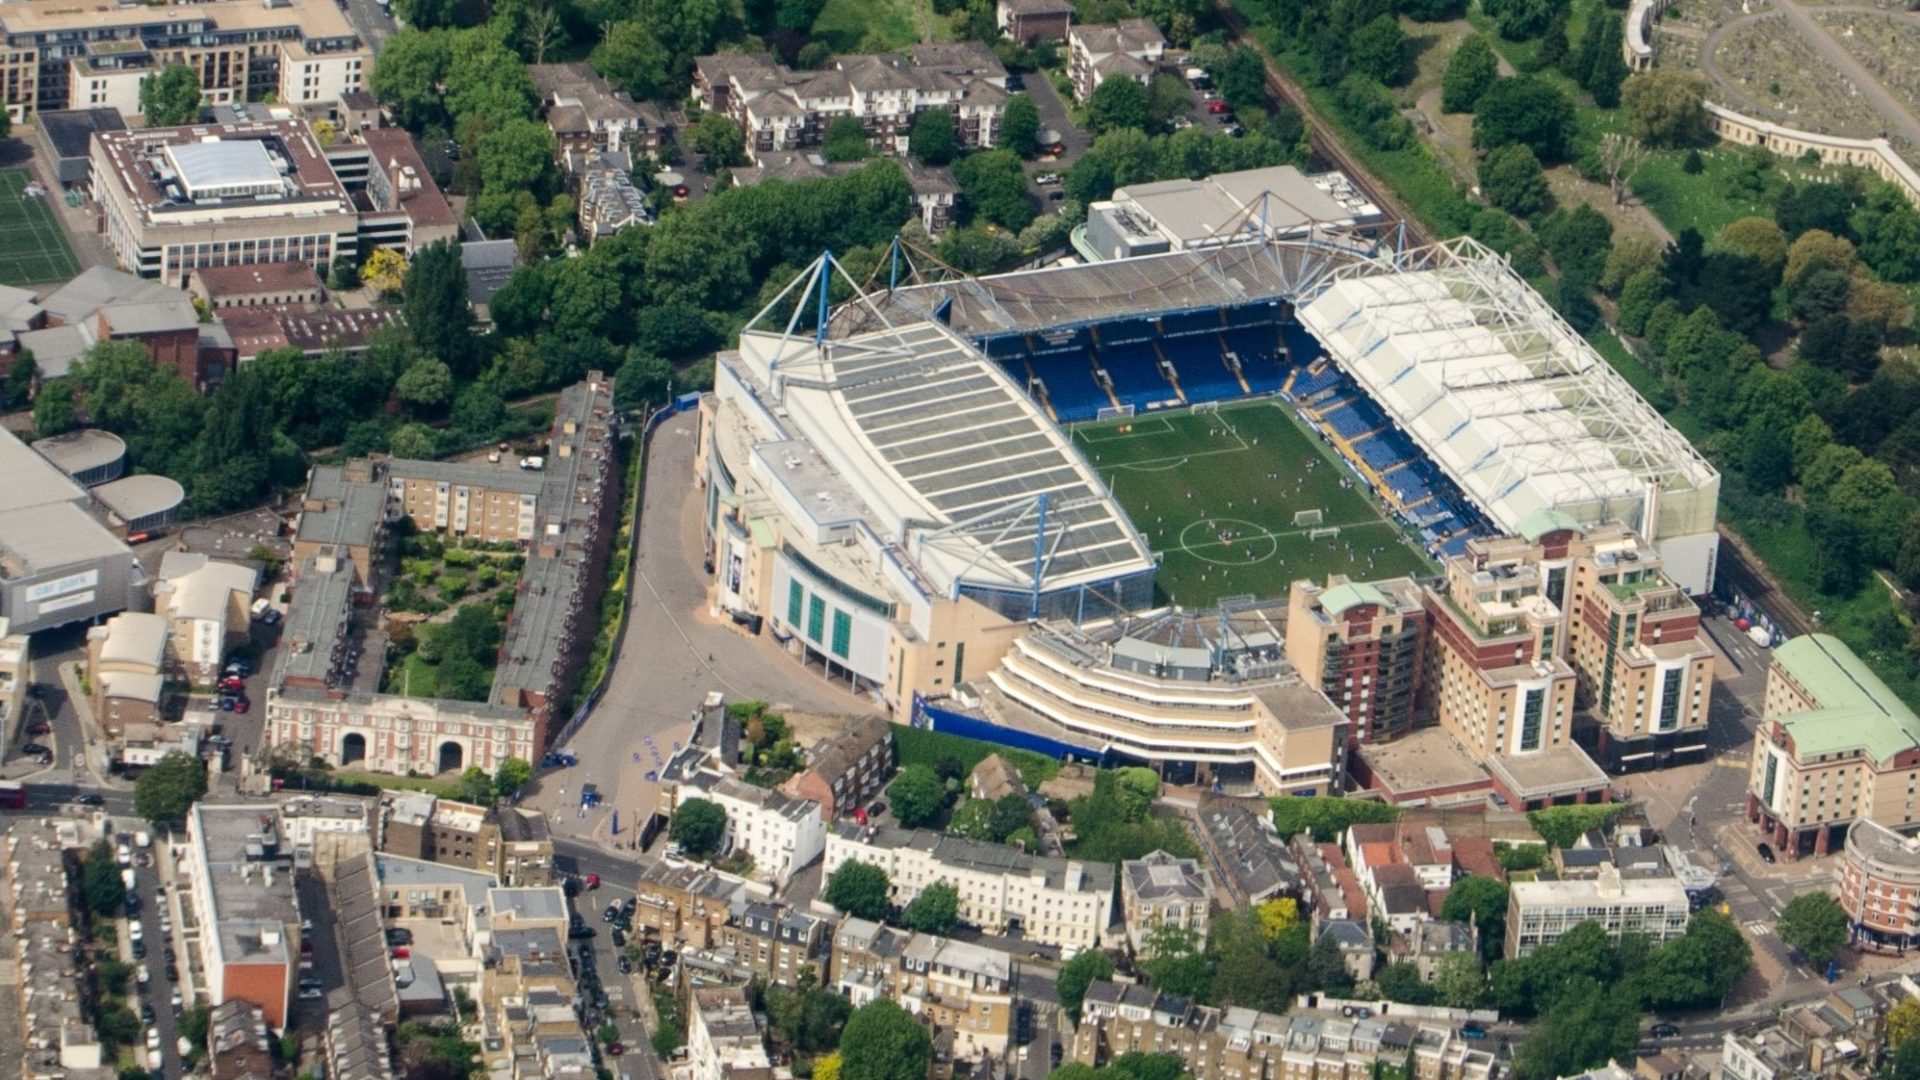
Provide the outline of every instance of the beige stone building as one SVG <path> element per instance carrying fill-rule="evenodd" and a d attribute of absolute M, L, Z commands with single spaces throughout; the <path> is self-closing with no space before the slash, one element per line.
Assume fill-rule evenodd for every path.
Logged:
<path fill-rule="evenodd" d="M 37 111 L 110 107 L 130 116 L 140 112 L 139 84 L 170 64 L 193 68 L 208 104 L 231 104 L 272 95 L 289 105 L 334 102 L 346 93 L 360 90 L 372 68 L 374 53 L 361 42 L 343 10 L 325 0 L 300 0 L 272 5 L 243 0 L 86 7 L 58 0 L 17 0 L 1 11 L 0 87 L 4 87 L 4 105 L 16 123 Z"/>
<path fill-rule="evenodd" d="M 1839 639 L 1816 633 L 1795 638 L 1773 649 L 1760 723 L 1756 729 L 1747 800 L 1747 818 L 1757 824 L 1782 858 L 1827 853 L 1854 819 L 1865 819 L 1896 830 L 1914 824 L 1920 788 L 1920 718 Z"/>
<path fill-rule="evenodd" d="M 168 619 L 149 613 L 125 612 L 88 631 L 87 650 L 90 702 L 96 720 L 109 735 L 119 736 L 129 724 L 154 724 L 161 719 L 161 703 L 169 666 L 168 658 L 171 629 Z"/>
<path fill-rule="evenodd" d="M 1045 738 L 1065 752 L 1092 759 L 1103 756 L 1151 767 L 1170 783 L 1214 785 L 1240 793 L 1326 794 L 1339 792 L 1345 784 L 1349 722 L 1312 681 L 1302 678 L 1282 653 L 1283 612 L 1277 605 L 1255 604 L 1192 612 L 1170 611 L 1079 626 L 1066 619 L 1031 625 L 998 665 L 959 686 L 950 699 L 926 703 L 921 712 L 936 730 L 979 731 L 979 725 Z"/>
<path fill-rule="evenodd" d="M 540 470 L 508 469 L 495 464 L 393 459 L 387 463 L 386 475 L 394 505 L 421 531 L 494 542 L 528 542 L 533 539 L 539 499 L 545 478 Z"/>
<path fill-rule="evenodd" d="M 169 621 L 171 631 L 168 638 L 169 658 L 192 683 L 204 685 L 213 681 L 221 671 L 229 645 L 245 640 L 250 628 L 250 607 L 260 574 L 252 567 L 185 552 L 168 552 L 163 555 L 159 577 L 153 588 L 155 613 Z"/>
<path fill-rule="evenodd" d="M 738 987 L 706 987 L 693 990 L 687 1036 L 687 1073 L 690 1080 L 771 1080 L 774 1072 L 767 1048 L 764 1021 L 752 1010 L 745 989 Z"/>
<path fill-rule="evenodd" d="M 1380 1064 L 1406 1070 L 1411 1080 L 1494 1080 L 1502 1071 L 1493 1053 L 1446 1026 L 1388 1018 L 1345 1019 L 1269 1014 L 1241 1008 L 1223 1009 L 1200 1005 L 1143 987 L 1098 980 L 1085 993 L 1081 1022 L 1067 1043 L 1071 1059 L 1098 1067 L 1130 1052 L 1176 1054 L 1195 1080 L 1362 1080 L 1377 1075 Z"/>
<path fill-rule="evenodd" d="M 543 814 L 507 806 L 489 808 L 437 798 L 427 793 L 395 791 L 383 794 L 379 803 L 378 847 L 382 852 L 469 868 L 491 875 L 505 885 L 515 887 L 547 886 L 553 882 L 553 843 Z"/>
<path fill-rule="evenodd" d="M 1335 575 L 1323 586 L 1306 580 L 1294 581 L 1289 593 L 1286 642 L 1287 656 L 1310 684 L 1318 687 L 1349 718 L 1351 739 L 1360 743 L 1393 738 L 1411 730 L 1415 723 L 1415 704 L 1424 662 L 1428 622 L 1421 586 L 1409 578 L 1355 584 Z"/>
<path fill-rule="evenodd" d="M 711 949 L 719 940 L 721 927 L 738 911 L 744 911 L 751 901 L 769 899 L 769 892 L 738 877 L 703 867 L 648 857 L 641 860 L 635 890 L 637 901 L 633 924 L 636 932 L 648 930 L 664 941 L 701 949 Z"/>
<path fill-rule="evenodd" d="M 849 998 L 857 1006 L 881 998 L 890 999 L 942 1032 L 951 1034 L 954 1057 L 964 1060 L 1003 1055 L 1009 1047 L 1014 1025 L 1017 961 L 1006 951 L 932 935 L 899 930 L 866 920 L 847 917 L 834 930 L 828 985 Z"/>
<path fill-rule="evenodd" d="M 1141 859 L 1121 862 L 1119 873 L 1121 911 L 1129 944 L 1136 953 L 1147 951 L 1148 941 L 1159 928 L 1173 927 L 1191 931 L 1197 943 L 1205 943 L 1213 891 L 1211 873 L 1197 860 L 1177 857 L 1164 851 L 1156 851 Z"/>

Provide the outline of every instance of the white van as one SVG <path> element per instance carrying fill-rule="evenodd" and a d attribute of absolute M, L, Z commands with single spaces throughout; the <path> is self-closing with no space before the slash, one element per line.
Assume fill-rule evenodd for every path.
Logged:
<path fill-rule="evenodd" d="M 137 831 L 134 836 L 134 843 L 137 848 L 145 850 L 151 847 L 151 834 L 145 831 Z"/>

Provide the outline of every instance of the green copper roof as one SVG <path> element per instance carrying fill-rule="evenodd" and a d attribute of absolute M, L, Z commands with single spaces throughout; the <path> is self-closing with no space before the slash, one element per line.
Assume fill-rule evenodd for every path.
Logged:
<path fill-rule="evenodd" d="M 1828 634 L 1797 636 L 1773 650 L 1773 660 L 1820 705 L 1817 710 L 1778 718 L 1788 730 L 1801 759 L 1862 749 L 1879 761 L 1920 745 L 1920 718 L 1843 643 Z"/>
<path fill-rule="evenodd" d="M 1320 598 L 1321 605 L 1329 614 L 1339 614 L 1357 605 L 1371 604 L 1390 609 L 1392 603 L 1382 591 L 1373 584 L 1348 582 L 1328 589 Z"/>
<path fill-rule="evenodd" d="M 1580 522 L 1563 512 L 1553 508 L 1542 508 L 1531 512 L 1516 522 L 1516 531 L 1530 543 L 1536 542 L 1540 537 L 1555 531 L 1568 530 L 1579 531 Z"/>

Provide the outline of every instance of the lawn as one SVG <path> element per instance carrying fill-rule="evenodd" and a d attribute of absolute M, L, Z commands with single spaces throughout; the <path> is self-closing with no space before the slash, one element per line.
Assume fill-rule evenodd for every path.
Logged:
<path fill-rule="evenodd" d="M 827 0 L 812 28 L 813 36 L 824 41 L 837 53 L 851 53 L 855 51 L 889 51 L 921 42 L 923 21 L 930 29 L 934 21 L 930 9 L 924 10 L 931 0 Z M 867 40 L 870 33 L 876 40 Z"/>
<path fill-rule="evenodd" d="M 26 168 L 0 169 L 0 285 L 24 285 L 63 282 L 78 274 L 79 266 L 53 209 L 46 200 L 57 195 L 28 196 L 24 190 L 33 178 Z"/>
<path fill-rule="evenodd" d="M 1361 488 L 1340 485 L 1353 475 L 1279 403 L 1268 401 L 1225 407 L 1217 413 L 1165 413 L 1073 428 L 1072 437 L 1162 560 L 1158 578 L 1159 599 L 1192 607 L 1210 605 L 1225 596 L 1283 596 L 1292 580 L 1342 573 L 1361 579 L 1430 573 L 1434 568 Z M 1312 526 L 1294 524 L 1296 511 L 1321 510 L 1323 527 L 1339 527 L 1338 537 L 1314 540 Z"/>

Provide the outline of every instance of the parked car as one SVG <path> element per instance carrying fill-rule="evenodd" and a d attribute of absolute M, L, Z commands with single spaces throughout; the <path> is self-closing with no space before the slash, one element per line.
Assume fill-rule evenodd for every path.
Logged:
<path fill-rule="evenodd" d="M 37 756 L 49 753 L 51 752 L 50 748 L 42 744 L 35 742 L 30 742 L 23 745 L 20 751 L 23 756 Z"/>
<path fill-rule="evenodd" d="M 139 1011 L 142 1022 L 149 1025 L 154 1024 L 156 1019 L 156 1012 L 151 1002 L 142 1000 Z"/>
<path fill-rule="evenodd" d="M 623 953 L 617 957 L 617 964 L 618 968 L 622 974 L 630 974 L 633 966 L 631 960 Z"/>
<path fill-rule="evenodd" d="M 26 728 L 28 734 L 36 736 L 50 734 L 52 730 L 51 724 L 44 720 L 39 721 L 35 721 Z"/>
<path fill-rule="evenodd" d="M 300 999 L 305 1000 L 318 1000 L 324 998 L 324 991 L 318 987 L 303 987 L 299 992 Z"/>
<path fill-rule="evenodd" d="M 146 955 L 146 950 L 144 942 L 140 940 L 131 941 L 130 950 L 134 959 L 144 959 Z"/>
<path fill-rule="evenodd" d="M 1651 1029 L 1651 1036 L 1657 1039 L 1677 1037 L 1680 1033 L 1676 1025 L 1669 1023 L 1657 1023 Z"/>
<path fill-rule="evenodd" d="M 1207 111 L 1211 114 L 1218 115 L 1223 115 L 1231 112 L 1231 107 L 1223 100 L 1215 99 L 1207 102 L 1206 107 Z"/>
<path fill-rule="evenodd" d="M 601 885 L 601 877 L 597 874 L 588 873 L 585 877 L 586 888 L 590 891 L 599 889 Z M 596 796 L 595 801 L 598 801 Z"/>
<path fill-rule="evenodd" d="M 1757 852 L 1764 862 L 1771 864 L 1776 862 L 1776 856 L 1772 847 L 1768 843 L 1762 842 L 1757 844 L 1756 848 Z"/>
<path fill-rule="evenodd" d="M 1462 1037 L 1471 1040 L 1481 1040 L 1487 1037 L 1487 1028 L 1478 1024 L 1466 1024 L 1460 1030 Z"/>
<path fill-rule="evenodd" d="M 222 691 L 242 691 L 245 686 L 244 680 L 236 675 L 229 675 L 222 678 L 218 685 Z"/>
<path fill-rule="evenodd" d="M 612 1056 L 618 1057 L 624 1055 L 624 1047 L 622 1043 L 617 1041 L 606 1044 L 606 1049 L 607 1053 Z"/>
<path fill-rule="evenodd" d="M 136 980 L 139 985 L 147 985 L 151 980 L 151 973 L 149 967 L 144 964 L 140 964 L 136 969 Z"/>
<path fill-rule="evenodd" d="M 104 796 L 94 792 L 86 792 L 78 795 L 74 800 L 77 805 L 96 807 L 104 805 Z"/>
<path fill-rule="evenodd" d="M 1060 184 L 1062 179 L 1059 173 L 1048 172 L 1036 175 L 1034 181 L 1037 185 L 1044 186 L 1048 186 Z"/>
<path fill-rule="evenodd" d="M 241 697 L 235 700 L 231 711 L 237 714 L 245 714 L 249 712 L 250 706 L 249 698 Z"/>
<path fill-rule="evenodd" d="M 161 1044 L 161 1040 L 157 1028 L 149 1027 L 146 1032 L 145 1037 L 146 1046 L 151 1050 L 158 1050 Z"/>

